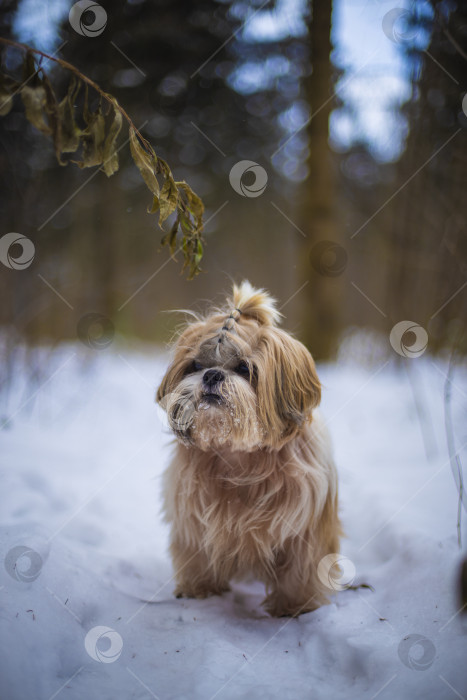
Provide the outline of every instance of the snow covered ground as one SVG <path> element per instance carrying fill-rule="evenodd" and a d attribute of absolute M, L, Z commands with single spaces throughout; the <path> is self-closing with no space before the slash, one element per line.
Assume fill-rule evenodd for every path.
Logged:
<path fill-rule="evenodd" d="M 170 457 L 170 436 L 152 396 L 168 359 L 163 354 L 114 346 L 93 353 L 74 346 L 62 346 L 51 355 L 44 374 L 31 383 L 22 383 L 18 366 L 1 405 L 1 547 L 0 600 L 1 608 L 0 699 L 9 700 L 203 699 L 396 699 L 453 700 L 467 696 L 467 622 L 459 612 L 456 583 L 460 555 L 457 544 L 457 493 L 448 459 L 444 429 L 443 388 L 446 365 L 425 355 L 411 362 L 431 455 L 427 458 L 412 388 L 405 370 L 392 359 L 361 366 L 340 363 L 322 367 L 323 411 L 333 436 L 340 475 L 343 520 L 347 535 L 342 551 L 356 565 L 356 580 L 374 588 L 345 589 L 335 595 L 332 604 L 296 619 L 271 619 L 260 608 L 263 592 L 260 584 L 235 584 L 230 594 L 204 600 L 174 600 L 167 546 L 168 532 L 160 517 L 160 476 Z M 467 372 L 458 370 L 453 391 L 457 447 L 466 441 Z"/>

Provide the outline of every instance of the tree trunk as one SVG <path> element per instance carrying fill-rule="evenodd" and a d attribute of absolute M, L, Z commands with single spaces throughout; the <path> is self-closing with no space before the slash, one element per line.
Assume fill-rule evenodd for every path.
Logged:
<path fill-rule="evenodd" d="M 306 94 L 311 110 L 311 118 L 307 127 L 309 154 L 307 163 L 309 173 L 303 187 L 300 218 L 302 231 L 307 235 L 300 253 L 301 284 L 307 283 L 303 291 L 302 326 L 301 338 L 318 359 L 329 358 L 336 350 L 339 325 L 340 274 L 345 266 L 346 254 L 342 247 L 327 245 L 326 242 L 339 243 L 339 229 L 336 214 L 336 179 L 335 166 L 329 146 L 329 118 L 332 106 L 333 82 L 330 54 L 332 49 L 331 38 L 332 0 L 313 0 L 310 28 L 310 44 L 311 72 L 305 83 Z"/>

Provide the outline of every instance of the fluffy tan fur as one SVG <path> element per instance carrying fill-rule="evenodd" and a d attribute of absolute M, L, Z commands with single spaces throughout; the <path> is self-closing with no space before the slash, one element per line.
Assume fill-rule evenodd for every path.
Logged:
<path fill-rule="evenodd" d="M 318 564 L 325 555 L 339 552 L 340 523 L 338 516 L 337 477 L 327 432 L 315 409 L 320 400 L 320 385 L 312 357 L 301 343 L 276 326 L 280 316 L 270 296 L 245 282 L 235 290 L 225 309 L 219 309 L 188 325 L 176 344 L 174 358 L 158 390 L 157 399 L 167 411 L 170 424 L 178 439 L 175 455 L 165 475 L 165 514 L 171 525 L 171 550 L 177 583 L 176 596 L 203 597 L 228 590 L 230 580 L 253 576 L 266 584 L 265 608 L 272 616 L 295 615 L 312 610 L 326 602 L 328 590 L 317 574 Z M 218 382 L 206 384 L 208 369 Z"/>

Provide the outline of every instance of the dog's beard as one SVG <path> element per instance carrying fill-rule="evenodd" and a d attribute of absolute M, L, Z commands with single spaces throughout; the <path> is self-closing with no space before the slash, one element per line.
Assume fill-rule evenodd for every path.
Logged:
<path fill-rule="evenodd" d="M 171 429 L 182 442 L 188 445 L 194 445 L 205 452 L 214 449 L 226 449 L 244 451 L 251 451 L 261 446 L 263 434 L 257 416 L 256 396 L 252 387 L 242 377 L 228 376 L 212 393 L 204 392 L 200 374 L 195 374 L 181 380 L 175 391 L 164 397 L 164 403 Z"/>

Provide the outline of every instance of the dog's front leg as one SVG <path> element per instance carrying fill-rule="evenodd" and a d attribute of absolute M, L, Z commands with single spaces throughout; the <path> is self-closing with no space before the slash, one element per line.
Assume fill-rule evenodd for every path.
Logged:
<path fill-rule="evenodd" d="M 174 593 L 176 597 L 199 598 L 205 598 L 212 595 L 220 595 L 224 592 L 230 590 L 229 582 L 216 575 L 210 566 L 208 557 L 202 548 L 192 544 L 188 545 L 179 538 L 174 538 L 170 546 L 175 574 L 176 587 Z"/>
<path fill-rule="evenodd" d="M 328 602 L 326 592 L 317 575 L 317 562 L 310 555 L 309 549 L 300 541 L 290 546 L 289 550 L 278 555 L 277 564 L 272 575 L 268 576 L 266 583 L 268 594 L 262 604 L 268 613 L 273 617 L 288 616 L 295 616 L 315 610 L 321 605 Z"/>

